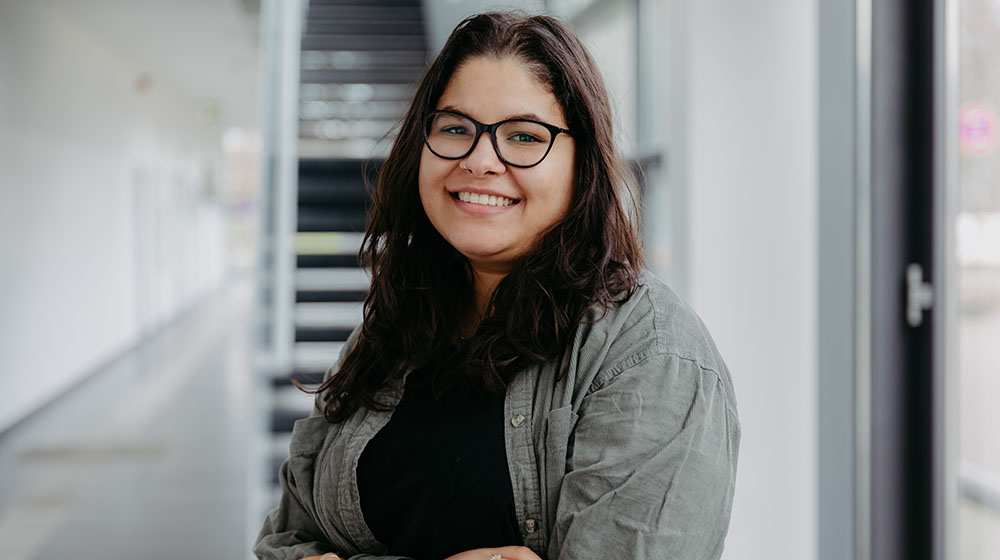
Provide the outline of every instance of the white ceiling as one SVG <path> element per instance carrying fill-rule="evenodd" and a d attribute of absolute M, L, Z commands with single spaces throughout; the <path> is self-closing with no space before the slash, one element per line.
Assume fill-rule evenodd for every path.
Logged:
<path fill-rule="evenodd" d="M 56 0 L 82 25 L 89 28 L 148 69 L 154 87 L 159 83 L 168 83 L 196 99 L 217 103 L 221 111 L 220 120 L 222 124 L 256 128 L 257 115 L 259 15 L 248 11 L 245 0 Z"/>

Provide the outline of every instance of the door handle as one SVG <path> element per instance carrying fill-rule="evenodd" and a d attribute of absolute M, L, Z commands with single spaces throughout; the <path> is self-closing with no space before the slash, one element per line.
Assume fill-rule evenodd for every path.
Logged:
<path fill-rule="evenodd" d="M 906 274 L 907 282 L 907 321 L 910 327 L 919 327 L 923 322 L 924 312 L 931 309 L 934 297 L 932 285 L 923 281 L 923 271 L 921 266 L 916 263 L 911 263 L 907 268 Z"/>

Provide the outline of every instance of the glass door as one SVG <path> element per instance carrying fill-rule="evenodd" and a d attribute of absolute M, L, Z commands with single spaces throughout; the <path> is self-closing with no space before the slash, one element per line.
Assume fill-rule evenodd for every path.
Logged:
<path fill-rule="evenodd" d="M 1000 150 L 998 146 L 998 110 L 1000 106 L 1000 0 L 957 0 L 959 8 L 958 58 L 957 145 L 958 174 L 954 222 L 955 256 L 953 261 L 957 307 L 957 326 L 953 336 L 956 353 L 957 398 L 951 401 L 950 420 L 955 423 L 953 453 L 957 453 L 958 502 L 956 527 L 957 551 L 961 560 L 983 560 L 1000 558 Z"/>

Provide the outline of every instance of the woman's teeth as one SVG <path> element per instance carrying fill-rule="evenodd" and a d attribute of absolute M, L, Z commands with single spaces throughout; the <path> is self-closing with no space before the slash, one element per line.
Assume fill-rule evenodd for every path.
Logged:
<path fill-rule="evenodd" d="M 505 207 L 514 203 L 516 199 L 510 199 L 505 197 L 492 195 L 473 193 L 462 191 L 457 193 L 458 199 L 465 202 L 484 205 Z"/>

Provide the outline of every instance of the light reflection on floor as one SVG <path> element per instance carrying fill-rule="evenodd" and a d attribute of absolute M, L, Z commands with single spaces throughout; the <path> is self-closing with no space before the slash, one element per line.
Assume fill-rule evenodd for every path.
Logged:
<path fill-rule="evenodd" d="M 109 368 L 0 438 L 0 559 L 18 560 L 142 558 L 146 560 L 186 558 L 246 559 L 260 513 L 253 512 L 254 482 L 260 476 L 254 462 L 255 445 L 263 428 L 262 409 L 255 404 L 255 383 L 249 346 L 250 286 L 239 283 L 205 301 L 150 340 L 112 363 Z"/>

